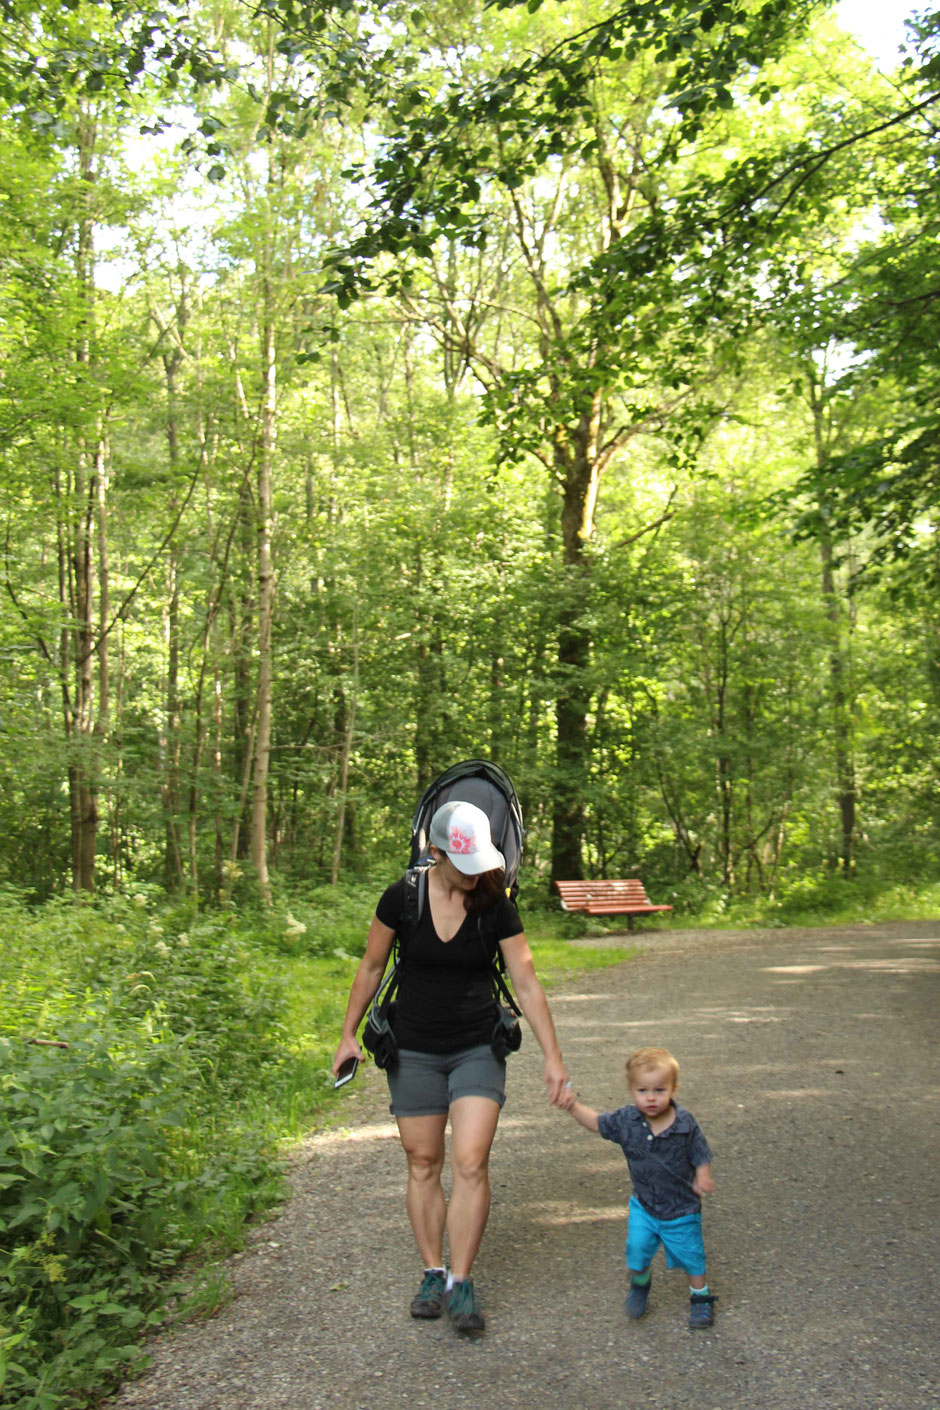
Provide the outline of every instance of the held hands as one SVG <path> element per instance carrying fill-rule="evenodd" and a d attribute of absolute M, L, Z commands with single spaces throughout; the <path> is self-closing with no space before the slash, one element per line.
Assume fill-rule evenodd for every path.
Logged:
<path fill-rule="evenodd" d="M 562 1060 L 554 1060 L 546 1059 L 543 1073 L 548 1099 L 553 1106 L 563 1106 L 566 1093 L 571 1090 L 567 1071 Z"/>
<path fill-rule="evenodd" d="M 597 1112 L 582 1102 L 573 1087 L 572 1083 L 568 1081 L 563 1090 L 560 1099 L 557 1104 L 560 1109 L 564 1110 L 580 1125 L 589 1131 L 597 1133 L 599 1129 L 599 1120 Z"/>

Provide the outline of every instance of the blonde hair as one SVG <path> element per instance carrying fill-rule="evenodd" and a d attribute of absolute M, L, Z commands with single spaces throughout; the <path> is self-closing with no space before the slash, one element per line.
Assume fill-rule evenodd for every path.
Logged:
<path fill-rule="evenodd" d="M 674 1090 L 679 1086 L 679 1062 L 666 1048 L 654 1047 L 644 1047 L 632 1053 L 626 1062 L 626 1074 L 629 1087 L 634 1086 L 634 1078 L 638 1073 L 663 1067 L 670 1072 Z"/>

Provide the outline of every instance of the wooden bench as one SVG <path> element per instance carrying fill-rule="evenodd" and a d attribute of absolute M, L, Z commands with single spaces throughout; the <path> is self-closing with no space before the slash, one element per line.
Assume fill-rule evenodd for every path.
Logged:
<path fill-rule="evenodd" d="M 633 916 L 672 911 L 672 905 L 654 905 L 650 901 L 641 882 L 637 879 L 619 880 L 558 881 L 554 883 L 560 897 L 562 906 L 566 911 L 583 912 L 593 915 L 626 915 L 628 919 L 628 929 L 633 929 Z"/>

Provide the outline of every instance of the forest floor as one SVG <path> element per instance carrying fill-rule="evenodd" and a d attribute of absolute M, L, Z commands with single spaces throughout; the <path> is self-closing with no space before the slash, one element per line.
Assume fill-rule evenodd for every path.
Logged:
<path fill-rule="evenodd" d="M 154 1368 L 109 1401 L 112 1410 L 505 1410 L 694 1406 L 707 1410 L 932 1410 L 938 1405 L 937 1090 L 932 1088 L 940 969 L 940 921 L 822 929 L 638 934 L 641 958 L 552 990 L 550 998 L 569 1069 L 584 1100 L 602 1110 L 624 1103 L 623 1060 L 633 1047 L 655 1042 L 672 1048 L 683 1066 L 680 1100 L 696 1114 L 713 1148 L 717 1192 L 705 1201 L 710 1290 L 720 1295 L 712 1330 L 687 1330 L 687 1280 L 656 1259 L 649 1313 L 639 1324 L 625 1320 L 623 1244 L 629 1183 L 622 1153 L 545 1103 L 538 1050 L 530 1034 L 510 1061 L 509 1095 L 492 1157 L 493 1209 L 474 1275 L 488 1321 L 485 1336 L 461 1339 L 446 1322 L 413 1322 L 407 1308 L 421 1276 L 403 1208 L 404 1166 L 380 1073 L 361 1069 L 343 1109 L 348 1125 L 314 1133 L 292 1159 L 290 1199 L 276 1218 L 251 1230 L 246 1251 L 229 1262 L 236 1299 L 210 1322 L 185 1324 L 153 1341 Z"/>

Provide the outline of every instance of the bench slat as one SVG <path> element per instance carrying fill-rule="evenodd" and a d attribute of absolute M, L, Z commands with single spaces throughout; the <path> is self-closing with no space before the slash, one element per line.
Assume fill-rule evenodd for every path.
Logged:
<path fill-rule="evenodd" d="M 640 914 L 669 911 L 674 908 L 670 905 L 657 905 L 649 904 L 645 905 L 631 906 L 627 909 L 621 904 L 614 903 L 588 902 L 583 908 L 586 913 L 593 914 L 608 914 L 613 915 L 633 913 Z"/>
<path fill-rule="evenodd" d="M 555 883 L 561 895 L 574 900 L 602 898 L 613 899 L 647 900 L 644 888 L 640 885 L 622 886 L 611 886 L 607 887 L 596 884 L 587 884 Z"/>

